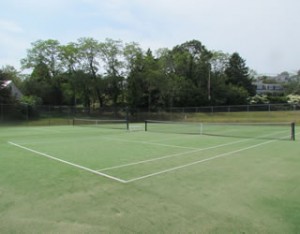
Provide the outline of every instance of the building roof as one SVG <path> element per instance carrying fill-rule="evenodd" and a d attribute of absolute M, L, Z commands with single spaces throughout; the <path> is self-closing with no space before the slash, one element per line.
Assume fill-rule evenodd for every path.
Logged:
<path fill-rule="evenodd" d="M 18 88 L 13 82 L 12 80 L 4 80 L 3 85 L 2 83 L 1 89 L 8 88 L 9 88 L 11 93 L 16 99 L 20 99 L 23 95 L 21 91 Z"/>

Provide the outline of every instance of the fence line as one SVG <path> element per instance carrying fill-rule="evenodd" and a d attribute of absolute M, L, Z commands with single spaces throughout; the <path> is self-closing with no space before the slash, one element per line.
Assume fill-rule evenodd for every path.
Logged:
<path fill-rule="evenodd" d="M 147 109 L 117 108 L 108 107 L 100 108 L 88 108 L 69 106 L 31 106 L 23 104 L 7 105 L 9 104 L 0 104 L 0 122 L 39 120 L 53 118 L 62 119 L 62 125 L 66 123 L 63 119 L 71 119 L 74 117 L 82 117 L 106 119 L 123 119 L 128 118 L 132 121 L 142 121 L 148 118 L 163 119 L 169 119 L 176 118 L 176 116 L 185 116 L 185 114 L 194 113 L 207 113 L 232 112 L 261 112 L 284 111 L 300 111 L 300 104 L 268 104 L 242 105 L 220 106 L 189 107 L 176 107 L 151 111 Z"/>

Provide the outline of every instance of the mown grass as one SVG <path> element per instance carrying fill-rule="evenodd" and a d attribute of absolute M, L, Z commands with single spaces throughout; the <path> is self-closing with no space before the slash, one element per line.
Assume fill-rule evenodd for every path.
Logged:
<path fill-rule="evenodd" d="M 0 233 L 7 233 L 300 233 L 300 189 L 298 185 L 300 178 L 300 152 L 299 141 L 268 141 L 253 139 L 234 139 L 230 138 L 144 132 L 123 132 L 97 129 L 86 127 L 59 126 L 55 127 L 2 127 L 0 134 Z M 35 153 L 18 148 L 7 142 L 12 141 L 41 152 L 96 169 L 188 151 L 188 149 L 166 146 L 171 145 L 183 147 L 202 148 L 240 141 L 244 142 L 213 149 L 166 159 L 153 163 L 137 165 L 119 170 L 113 170 L 106 173 L 128 179 L 172 167 L 185 164 L 193 161 L 263 143 L 263 145 L 214 160 L 134 182 L 123 184 L 56 161 L 50 160 Z"/>

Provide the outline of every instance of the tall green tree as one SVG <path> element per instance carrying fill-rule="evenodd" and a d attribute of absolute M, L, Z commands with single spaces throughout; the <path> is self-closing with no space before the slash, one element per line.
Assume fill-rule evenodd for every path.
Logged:
<path fill-rule="evenodd" d="M 77 106 L 77 99 L 81 97 L 78 95 L 83 93 L 81 89 L 85 90 L 81 85 L 79 81 L 81 77 L 79 76 L 83 74 L 80 71 L 80 60 L 78 44 L 72 42 L 65 45 L 61 45 L 59 48 L 60 51 L 59 56 L 64 72 L 63 76 L 66 81 L 64 87 L 64 99 L 67 100 L 67 103 Z"/>
<path fill-rule="evenodd" d="M 21 64 L 23 69 L 32 69 L 42 63 L 48 68 L 51 79 L 61 72 L 61 66 L 59 56 L 60 51 L 59 48 L 60 44 L 59 41 L 51 39 L 47 39 L 49 40 L 39 40 L 31 44 L 32 48 L 27 50 L 27 56 L 21 60 Z"/>
<path fill-rule="evenodd" d="M 50 74 L 47 65 L 42 62 L 39 64 L 35 65 L 35 66 L 30 76 L 23 82 L 23 86 L 24 94 L 27 96 L 31 96 L 41 98 L 43 102 L 43 104 L 56 104 L 57 93 L 54 92 L 54 86 L 52 82 Z"/>
<path fill-rule="evenodd" d="M 122 41 L 118 40 L 107 39 L 102 43 L 100 45 L 100 56 L 103 62 L 104 67 L 105 71 L 105 75 L 104 78 L 107 79 L 107 93 L 112 101 L 113 105 L 116 106 L 118 102 L 119 96 L 123 97 L 122 103 L 124 100 L 124 95 L 121 95 L 124 90 L 124 78 L 122 73 L 124 66 L 124 64 L 120 57 L 123 55 L 123 46 Z"/>
<path fill-rule="evenodd" d="M 154 110 L 164 106 L 164 99 L 162 93 L 166 82 L 162 67 L 159 58 L 155 58 L 151 50 L 149 48 L 145 54 L 140 53 L 140 51 L 136 53 L 132 63 L 131 64 L 131 69 L 128 76 L 127 80 L 128 98 L 129 105 L 134 108 L 144 108 L 149 110 Z"/>
<path fill-rule="evenodd" d="M 31 49 L 27 50 L 27 57 L 21 60 L 21 64 L 23 69 L 32 69 L 33 71 L 31 75 L 31 82 L 36 82 L 35 86 L 43 85 L 49 87 L 50 91 L 46 93 L 44 91 L 42 99 L 45 104 L 50 104 L 59 105 L 63 104 L 63 97 L 62 84 L 63 82 L 61 74 L 62 71 L 61 66 L 60 58 L 59 56 L 60 52 L 59 48 L 60 44 L 59 41 L 50 39 L 48 40 L 39 40 L 33 43 Z"/>
<path fill-rule="evenodd" d="M 80 38 L 78 41 L 79 57 L 81 64 L 81 70 L 85 72 L 89 76 L 84 76 L 87 81 L 85 82 L 90 84 L 90 85 L 86 87 L 90 87 L 91 88 L 86 88 L 85 91 L 90 93 L 90 101 L 85 101 L 86 105 L 90 105 L 87 107 L 90 107 L 91 101 L 93 99 L 93 95 L 95 95 L 100 104 L 100 106 L 103 106 L 105 101 L 105 94 L 102 86 L 98 84 L 102 84 L 100 80 L 102 77 L 97 73 L 100 69 L 100 60 L 101 44 L 96 40 L 92 38 Z"/>
<path fill-rule="evenodd" d="M 124 51 L 126 60 L 127 67 L 127 71 L 128 73 L 126 82 L 127 88 L 127 100 L 128 104 L 131 109 L 141 108 L 145 108 L 147 107 L 146 90 L 146 81 L 143 74 L 144 68 L 144 55 L 141 49 L 134 46 L 126 46 Z"/>
<path fill-rule="evenodd" d="M 212 54 L 202 44 L 202 43 L 196 40 L 192 40 L 184 43 L 178 46 L 174 47 L 171 53 L 173 62 L 169 63 L 171 67 L 169 70 L 174 72 L 177 77 L 181 77 L 181 81 L 180 94 L 181 98 L 179 98 L 180 102 L 178 105 L 183 105 L 196 106 L 203 105 L 207 102 L 208 96 L 208 87 L 210 68 L 210 64 L 209 62 L 212 56 Z"/>
<path fill-rule="evenodd" d="M 145 97 L 147 97 L 147 106 L 149 111 L 154 110 L 162 106 L 162 100 L 161 95 L 162 89 L 165 85 L 165 80 L 160 65 L 159 60 L 154 57 L 152 52 L 149 48 L 146 53 L 144 58 L 143 65 L 142 75 L 144 82 L 146 90 L 145 91 Z"/>
<path fill-rule="evenodd" d="M 250 76 L 249 73 L 249 69 L 246 65 L 246 63 L 244 59 L 240 57 L 241 56 L 237 53 L 233 53 L 230 58 L 229 61 L 228 67 L 226 68 L 225 73 L 227 76 L 227 83 L 230 84 L 235 85 L 235 86 L 244 88 L 248 93 L 248 95 L 253 96 L 255 95 L 255 88 L 253 84 L 252 86 L 252 81 Z"/>

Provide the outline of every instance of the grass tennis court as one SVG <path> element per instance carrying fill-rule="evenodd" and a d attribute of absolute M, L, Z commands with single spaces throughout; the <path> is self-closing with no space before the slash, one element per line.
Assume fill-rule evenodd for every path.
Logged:
<path fill-rule="evenodd" d="M 0 233 L 124 233 L 293 233 L 300 233 L 300 169 L 300 150 L 297 130 L 295 141 L 290 141 L 290 129 L 289 125 L 277 126 L 232 126 L 226 129 L 212 128 L 219 134 L 187 134 L 170 125 L 148 126 L 148 131 L 143 131 L 146 127 L 142 124 L 131 124 L 129 132 L 126 128 L 103 128 L 98 125 L 38 127 L 0 127 Z M 235 130 L 250 136 L 234 134 Z"/>

